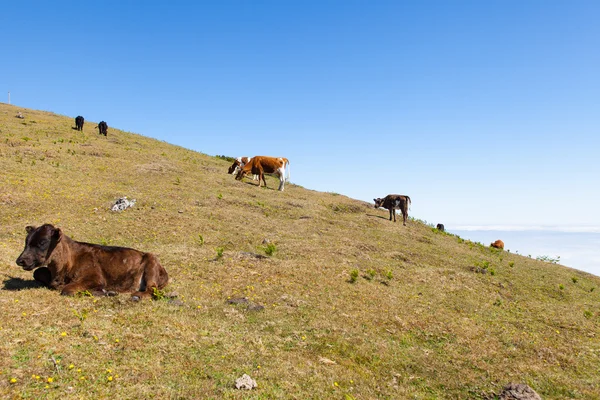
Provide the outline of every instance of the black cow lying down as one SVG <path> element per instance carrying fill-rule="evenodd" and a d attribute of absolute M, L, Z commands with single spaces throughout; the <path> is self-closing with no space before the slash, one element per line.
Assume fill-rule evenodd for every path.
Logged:
<path fill-rule="evenodd" d="M 402 212 L 403 218 L 403 225 L 406 225 L 406 221 L 408 216 L 408 208 L 411 202 L 410 197 L 405 195 L 390 194 L 383 198 L 378 198 L 374 199 L 375 204 L 375 208 L 383 207 L 389 210 L 390 216 L 390 222 L 393 217 L 394 222 L 396 222 L 396 215 L 395 210 L 398 209 Z"/>
<path fill-rule="evenodd" d="M 73 295 L 79 292 L 88 291 L 95 295 L 112 295 L 122 292 L 132 292 L 132 299 L 136 300 L 153 295 L 155 289 L 163 289 L 168 284 L 168 275 L 155 255 L 129 248 L 106 246 L 75 241 L 63 234 L 61 230 L 48 223 L 39 227 L 28 226 L 25 248 L 16 261 L 17 265 L 28 271 L 35 269 L 34 279 L 47 287 L 60 290 L 62 295 Z"/>

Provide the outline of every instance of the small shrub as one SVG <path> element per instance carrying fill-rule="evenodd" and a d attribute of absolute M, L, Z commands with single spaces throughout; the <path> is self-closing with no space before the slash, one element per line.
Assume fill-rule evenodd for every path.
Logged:
<path fill-rule="evenodd" d="M 222 193 L 218 193 L 217 197 L 218 199 L 222 199 L 223 197 Z"/>
<path fill-rule="evenodd" d="M 269 256 L 270 256 L 274 255 L 277 250 L 276 245 L 273 243 L 268 243 L 264 248 L 265 253 Z"/>
<path fill-rule="evenodd" d="M 575 285 L 578 281 L 578 278 L 576 277 L 572 277 L 572 281 Z"/>
<path fill-rule="evenodd" d="M 377 272 L 373 269 L 368 269 L 366 273 L 365 277 L 367 280 L 371 280 L 375 277 L 376 273 Z"/>
<path fill-rule="evenodd" d="M 359 273 L 358 269 L 353 269 L 350 273 L 350 280 L 349 278 L 350 283 L 355 283 L 359 275 Z"/>
<path fill-rule="evenodd" d="M 494 276 L 496 273 L 496 271 L 492 268 L 490 268 L 489 271 L 492 276 Z"/>
<path fill-rule="evenodd" d="M 511 261 L 508 263 L 509 267 L 512 267 L 510 268 L 514 267 L 514 261 Z"/>
<path fill-rule="evenodd" d="M 204 244 L 204 239 L 202 235 L 200 234 L 198 234 L 198 237 L 196 239 L 197 244 L 201 246 Z"/>
<path fill-rule="evenodd" d="M 152 298 L 155 300 L 163 300 L 167 298 L 164 291 L 157 288 L 158 287 L 153 287 L 153 291 Z"/>
<path fill-rule="evenodd" d="M 495 306 L 500 306 L 502 305 L 502 301 L 499 299 L 498 299 L 492 304 Z"/>
<path fill-rule="evenodd" d="M 392 270 L 388 270 L 385 275 L 388 280 L 392 280 L 393 276 L 393 274 Z"/>
<path fill-rule="evenodd" d="M 179 177 L 176 177 L 175 182 L 174 180 L 174 185 L 180 185 L 181 183 L 181 181 Z"/>
<path fill-rule="evenodd" d="M 222 247 L 218 247 L 216 248 L 217 258 L 221 258 L 223 256 L 224 248 Z"/>
<path fill-rule="evenodd" d="M 564 290 L 564 285 L 563 284 L 559 284 L 559 288 L 561 291 Z"/>
<path fill-rule="evenodd" d="M 593 315 L 593 313 L 591 311 L 587 310 L 585 311 L 584 312 L 584 316 L 586 319 L 590 319 Z"/>

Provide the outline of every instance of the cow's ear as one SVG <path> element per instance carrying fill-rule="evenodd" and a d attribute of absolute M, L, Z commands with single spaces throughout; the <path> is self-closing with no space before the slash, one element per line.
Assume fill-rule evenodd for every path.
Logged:
<path fill-rule="evenodd" d="M 52 235 L 53 241 L 54 239 L 57 244 L 61 240 L 63 235 L 61 230 L 59 229 L 61 228 L 54 228 Z"/>
<path fill-rule="evenodd" d="M 33 226 L 26 226 L 26 231 L 28 234 L 32 232 L 37 228 Z"/>

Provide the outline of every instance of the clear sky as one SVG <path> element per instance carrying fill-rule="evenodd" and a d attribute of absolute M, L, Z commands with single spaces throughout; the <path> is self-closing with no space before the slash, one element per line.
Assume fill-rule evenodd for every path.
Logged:
<path fill-rule="evenodd" d="M 108 126 L 142 134 L 209 154 L 283 156 L 290 159 L 292 181 L 310 189 L 335 192 L 368 201 L 389 193 L 408 194 L 413 200 L 411 216 L 448 226 L 471 225 L 600 226 L 600 22 L 600 0 L 426 1 L 275 0 L 271 1 L 109 1 L 5 1 L 0 7 L 0 101 L 5 102 L 10 90 L 12 104 L 71 116 L 82 115 L 89 121 L 107 120 Z"/>

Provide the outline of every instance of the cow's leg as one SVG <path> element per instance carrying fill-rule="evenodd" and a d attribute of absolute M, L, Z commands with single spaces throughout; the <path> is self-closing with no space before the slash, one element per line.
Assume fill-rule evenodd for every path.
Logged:
<path fill-rule="evenodd" d="M 143 269 L 144 269 L 141 281 L 145 282 L 145 288 L 139 287 L 137 292 L 133 293 L 131 298 L 135 301 L 139 300 L 144 297 L 151 297 L 155 291 L 164 288 L 168 282 L 168 275 L 166 271 L 159 262 L 157 257 L 152 254 L 145 254 L 143 260 Z"/>
<path fill-rule="evenodd" d="M 74 295 L 80 292 L 88 291 L 95 295 L 104 295 L 105 291 L 106 282 L 101 275 L 97 273 L 94 273 L 76 281 L 70 283 L 64 286 L 60 294 L 70 296 Z"/>
<path fill-rule="evenodd" d="M 403 209 L 402 208 L 403 220 L 403 225 L 406 226 L 406 223 L 408 215 L 408 207 L 406 203 L 405 202 Z"/>
<path fill-rule="evenodd" d="M 265 175 L 263 170 L 262 167 L 259 171 L 259 186 L 260 188 L 260 184 L 261 178 L 264 183 L 264 186 L 266 189 L 267 185 Z"/>
<path fill-rule="evenodd" d="M 282 171 L 281 168 L 278 172 L 278 174 L 280 181 L 279 189 L 277 190 L 284 191 L 284 185 L 285 181 L 284 176 L 284 171 Z"/>
<path fill-rule="evenodd" d="M 392 216 L 394 211 L 393 210 L 395 209 L 391 208 L 389 210 L 390 215 L 389 220 L 392 221 Z"/>

